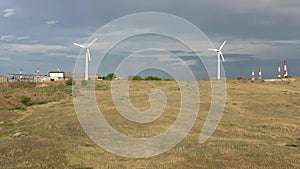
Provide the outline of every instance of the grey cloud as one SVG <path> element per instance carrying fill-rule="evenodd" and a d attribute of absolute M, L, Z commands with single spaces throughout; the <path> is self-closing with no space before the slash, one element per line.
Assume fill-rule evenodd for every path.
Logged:
<path fill-rule="evenodd" d="M 2 12 L 4 13 L 3 16 L 5 17 L 9 17 L 14 15 L 15 13 L 15 9 L 11 8 L 10 9 L 6 9 Z"/>
<path fill-rule="evenodd" d="M 58 21 L 56 20 L 50 20 L 46 22 L 48 25 L 54 25 L 58 23 Z"/>
<path fill-rule="evenodd" d="M 249 42 L 249 44 L 259 45 L 260 44 L 274 46 L 300 46 L 300 40 L 288 40 L 286 41 L 263 41 Z"/>
<path fill-rule="evenodd" d="M 29 39 L 29 37 L 27 36 L 22 36 L 18 37 L 15 35 L 3 35 L 5 36 L 0 36 L 0 41 L 7 41 L 7 42 L 20 40 Z"/>

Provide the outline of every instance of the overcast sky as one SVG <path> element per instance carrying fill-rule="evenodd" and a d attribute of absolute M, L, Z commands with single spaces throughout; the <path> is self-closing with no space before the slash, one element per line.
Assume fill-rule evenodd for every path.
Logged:
<path fill-rule="evenodd" d="M 283 64 L 283 59 L 287 60 L 290 75 L 300 75 L 300 61 L 299 57 L 300 49 L 300 1 L 292 0 L 226 0 L 212 0 L 208 1 L 196 0 L 153 0 L 149 1 L 137 0 L 51 0 L 47 1 L 25 0 L 0 0 L 0 74 L 17 73 L 23 68 L 23 73 L 34 73 L 39 66 L 41 73 L 46 74 L 59 68 L 64 71 L 73 72 L 75 63 L 81 49 L 73 45 L 73 42 L 84 43 L 100 34 L 98 29 L 118 18 L 131 14 L 143 12 L 159 12 L 172 14 L 185 19 L 199 28 L 207 37 L 215 47 L 219 47 L 225 39 L 228 43 L 223 51 L 226 60 L 223 64 L 227 78 L 235 78 L 239 76 L 246 78 L 250 77 L 252 67 L 256 70 L 261 66 L 264 77 L 275 77 L 278 63 Z M 180 73 L 182 61 L 192 69 L 198 79 L 205 78 L 203 63 L 194 55 L 169 39 L 153 35 L 140 38 L 133 38 L 127 41 L 127 45 L 116 47 L 110 53 L 98 70 L 101 76 L 113 71 L 122 76 L 126 76 L 131 73 L 129 69 L 115 70 L 112 65 L 116 65 L 129 54 L 135 54 L 137 59 L 123 61 L 127 68 L 141 63 L 145 63 L 163 66 L 170 68 L 165 70 Z M 112 40 L 108 34 L 106 38 L 98 39 L 97 44 L 91 50 L 92 60 L 99 55 L 96 51 L 105 48 Z M 161 18 L 144 18 L 137 23 L 143 26 L 136 25 L 130 28 L 137 29 L 153 30 L 147 23 L 154 23 Z M 142 51 L 137 54 L 132 50 L 141 48 L 128 49 L 136 44 L 142 44 L 146 48 L 158 48 L 163 45 L 167 51 Z M 170 26 L 167 21 L 160 21 L 161 25 L 160 29 L 166 29 L 171 32 L 176 32 L 179 28 Z M 118 26 L 109 33 L 114 33 L 114 37 L 119 33 L 126 30 L 122 29 Z M 188 30 L 186 36 L 193 37 Z M 99 34 L 93 35 L 97 30 Z M 155 74 L 160 72 L 151 71 Z M 207 45 L 211 45 L 208 41 Z"/>

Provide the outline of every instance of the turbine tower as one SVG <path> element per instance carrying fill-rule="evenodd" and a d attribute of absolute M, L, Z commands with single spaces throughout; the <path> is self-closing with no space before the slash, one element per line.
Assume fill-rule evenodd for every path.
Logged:
<path fill-rule="evenodd" d="M 207 50 L 217 52 L 217 58 L 218 56 L 217 60 L 218 64 L 217 62 L 217 79 L 220 79 L 220 73 L 221 75 L 220 70 L 220 61 L 222 57 L 222 61 L 225 62 L 224 55 L 223 57 L 222 51 L 221 51 L 226 43 L 226 42 L 225 40 L 219 49 L 212 49 L 210 48 Z"/>
<path fill-rule="evenodd" d="M 76 43 L 72 43 L 76 46 L 78 46 L 86 50 L 86 55 L 85 70 L 85 78 L 86 82 L 88 79 L 89 63 L 90 59 L 91 60 L 89 48 L 96 40 L 97 42 L 97 38 L 96 37 L 93 41 L 86 45 L 87 44 L 83 45 Z"/>

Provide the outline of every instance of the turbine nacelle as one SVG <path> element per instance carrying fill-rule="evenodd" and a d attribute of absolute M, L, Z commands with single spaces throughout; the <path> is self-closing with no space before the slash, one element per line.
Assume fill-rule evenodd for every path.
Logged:
<path fill-rule="evenodd" d="M 86 45 L 87 44 L 84 45 L 76 43 L 73 43 L 74 45 L 85 49 L 89 48 L 96 40 L 97 42 L 97 38 L 96 37 L 93 41 Z"/>
<path fill-rule="evenodd" d="M 217 52 L 218 57 L 221 57 L 223 62 L 225 62 L 225 61 L 222 51 L 221 51 L 225 45 L 227 41 L 224 41 L 222 45 L 221 45 L 219 49 L 212 49 L 210 48 L 207 50 Z"/>
<path fill-rule="evenodd" d="M 80 47 L 84 49 L 86 49 L 86 56 L 90 62 L 90 60 L 91 60 L 89 48 L 96 40 L 97 42 L 97 38 L 96 37 L 93 41 L 86 45 L 82 45 L 77 43 L 73 43 L 74 45 Z"/>

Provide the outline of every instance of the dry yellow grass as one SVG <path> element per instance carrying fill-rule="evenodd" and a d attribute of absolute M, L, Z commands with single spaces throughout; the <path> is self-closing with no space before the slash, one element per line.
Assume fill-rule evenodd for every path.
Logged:
<path fill-rule="evenodd" d="M 16 98 L 14 102 L 19 102 L 16 95 L 20 95 L 20 89 L 25 90 L 25 94 L 35 100 L 35 94 L 38 90 L 40 101 L 46 100 L 41 104 L 35 104 L 15 109 L 0 106 L 0 168 L 179 168 L 296 168 L 300 168 L 300 77 L 294 82 L 268 82 L 254 81 L 256 82 L 231 80 L 227 81 L 227 99 L 223 117 L 212 137 L 206 143 L 198 144 L 198 138 L 210 105 L 210 85 L 208 81 L 198 81 L 201 97 L 200 108 L 197 120 L 193 128 L 186 138 L 175 147 L 169 151 L 160 155 L 144 159 L 133 159 L 117 156 L 107 152 L 93 143 L 83 131 L 76 117 L 72 102 L 72 98 L 69 94 L 70 86 L 59 86 L 55 88 L 48 86 L 34 90 L 24 87 L 12 88 L 8 86 L 3 86 L 0 95 L 5 98 Z M 175 121 L 180 105 L 180 92 L 175 82 L 166 82 L 136 81 L 131 84 L 130 91 L 131 103 L 140 111 L 146 111 L 150 105 L 148 101 L 149 95 L 152 89 L 160 89 L 165 92 L 168 102 L 165 113 L 154 122 L 146 124 L 138 124 L 127 120 L 118 113 L 111 99 L 110 82 L 102 81 L 96 83 L 96 93 L 99 106 L 107 121 L 118 131 L 132 137 L 149 137 L 159 134 L 168 128 Z M 25 137 L 11 138 L 12 133 L 28 131 L 29 135 Z M 53 92 L 51 99 L 47 99 L 47 95 Z M 54 93 L 63 93 L 63 97 Z M 16 103 L 11 105 L 20 105 Z"/>

